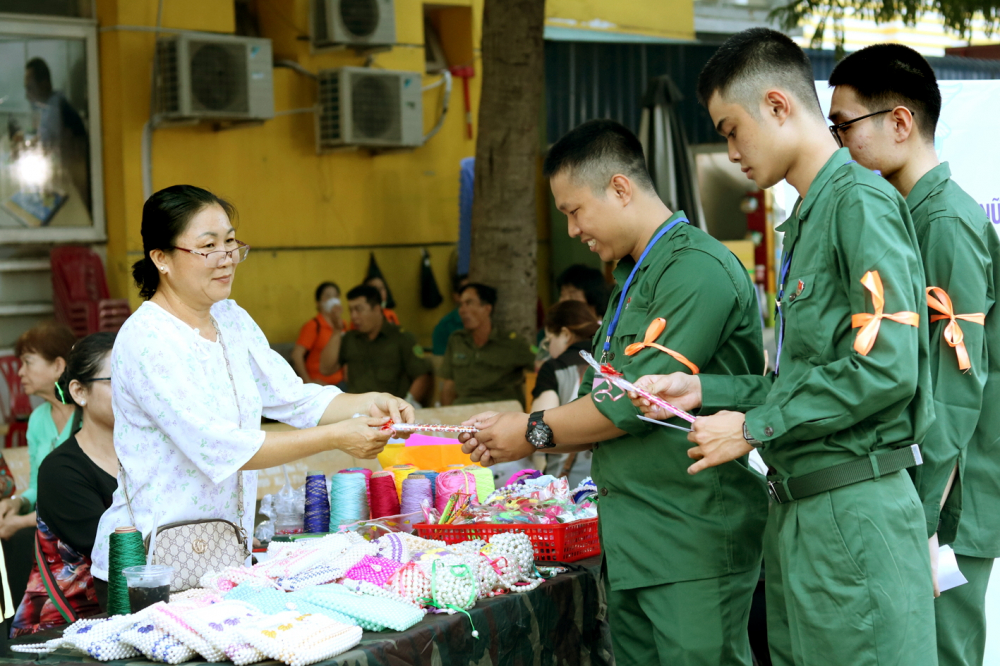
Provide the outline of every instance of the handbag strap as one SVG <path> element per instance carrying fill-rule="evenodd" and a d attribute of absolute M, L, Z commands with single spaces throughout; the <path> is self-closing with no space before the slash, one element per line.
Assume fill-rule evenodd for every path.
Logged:
<path fill-rule="evenodd" d="M 211 317 L 212 323 L 216 331 L 218 340 L 221 345 L 225 362 L 234 395 L 238 412 L 238 423 L 241 430 L 243 426 L 242 413 L 233 372 L 231 366 L 227 346 L 220 328 L 214 317 Z M 243 538 L 244 544 L 248 552 L 251 550 L 249 546 L 249 539 L 243 523 L 245 513 L 244 506 L 244 494 L 243 471 L 238 469 L 237 474 L 238 497 L 237 499 L 237 525 Z"/>
<path fill-rule="evenodd" d="M 50 568 L 41 546 L 40 530 L 36 530 L 34 549 L 35 560 L 44 586 L 49 598 L 60 614 L 69 625 L 80 619 L 60 587 L 54 573 Z"/>

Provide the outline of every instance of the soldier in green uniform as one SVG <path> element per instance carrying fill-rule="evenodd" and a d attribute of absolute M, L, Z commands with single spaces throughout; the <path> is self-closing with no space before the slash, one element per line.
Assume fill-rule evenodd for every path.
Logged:
<path fill-rule="evenodd" d="M 525 405 L 524 372 L 533 368 L 534 355 L 528 342 L 514 332 L 501 332 L 492 325 L 492 312 L 497 300 L 497 291 L 486 285 L 471 282 L 460 289 L 459 312 L 464 328 L 450 336 L 439 374 L 444 380 L 441 401 L 443 405 L 461 405 L 514 399 Z"/>
<path fill-rule="evenodd" d="M 464 445 L 474 460 L 489 464 L 528 457 L 539 448 L 558 453 L 593 449 L 593 476 L 597 484 L 602 548 L 605 557 L 610 625 L 616 662 L 621 666 L 751 664 L 747 625 L 752 594 L 758 581 L 767 501 L 762 478 L 748 467 L 746 457 L 715 468 L 709 475 L 691 478 L 686 473 L 686 443 L 684 431 L 639 420 L 639 412 L 619 389 L 593 384 L 593 370 L 583 378 L 580 398 L 569 404 L 535 414 L 485 414 L 474 417 L 481 430 Z M 669 371 L 760 374 L 764 367 L 759 311 L 754 289 L 743 266 L 727 248 L 696 227 L 689 226 L 682 212 L 672 213 L 658 197 L 646 169 L 641 144 L 631 132 L 614 121 L 586 122 L 563 137 L 550 151 L 544 164 L 558 208 L 567 215 L 569 234 L 588 244 L 605 261 L 617 261 L 615 289 L 594 344 L 594 355 L 632 380 L 650 372 Z"/>
<path fill-rule="evenodd" d="M 909 666 L 936 664 L 933 593 L 924 517 L 916 490 L 905 470 L 920 463 L 918 447 L 933 418 L 928 352 L 925 283 L 915 231 L 904 200 L 884 179 L 852 161 L 827 130 L 815 91 L 811 65 L 801 49 L 781 33 L 758 27 L 732 36 L 707 63 L 699 79 L 699 96 L 728 145 L 730 158 L 762 189 L 785 179 L 801 194 L 789 219 L 780 228 L 784 233 L 779 292 L 778 345 L 775 372 L 768 376 L 682 375 L 642 381 L 668 400 L 687 408 L 735 409 L 699 419 L 694 424 L 691 473 L 696 475 L 757 448 L 769 467 L 768 484 L 772 499 L 765 538 L 768 637 L 773 662 L 784 666 L 905 664 Z"/>
<path fill-rule="evenodd" d="M 924 462 L 914 478 L 924 506 L 933 563 L 939 544 L 953 544 L 960 569 L 970 583 L 944 591 L 935 603 L 939 662 L 944 666 L 977 666 L 983 663 L 986 636 L 985 595 L 994 559 L 1000 556 L 1000 474 L 1000 418 L 995 409 L 1000 392 L 1000 315 L 994 306 L 1000 278 L 1000 240 L 982 208 L 950 178 L 948 163 L 939 164 L 933 140 L 941 105 L 941 95 L 932 68 L 920 54 L 904 45 L 884 44 L 867 47 L 845 58 L 834 70 L 828 83 L 835 87 L 830 112 L 837 138 L 862 166 L 879 171 L 906 199 L 919 241 L 928 286 L 930 311 L 920 315 L 940 317 L 930 325 L 930 359 L 936 419 L 921 445 Z"/>
<path fill-rule="evenodd" d="M 383 392 L 408 399 L 421 405 L 429 399 L 433 390 L 433 368 L 413 335 L 386 321 L 382 313 L 382 296 L 375 287 L 362 285 L 350 290 L 347 295 L 350 314 L 354 329 L 343 334 L 339 343 L 333 341 L 325 347 L 320 359 L 320 371 L 324 374 L 332 374 L 345 367 L 350 393 Z"/>

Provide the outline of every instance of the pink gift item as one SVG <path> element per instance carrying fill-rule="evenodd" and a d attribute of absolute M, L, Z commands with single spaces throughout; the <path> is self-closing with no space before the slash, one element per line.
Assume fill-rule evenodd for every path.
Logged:
<path fill-rule="evenodd" d="M 405 446 L 409 447 L 418 446 L 434 446 L 461 445 L 460 441 L 455 439 L 417 434 L 412 434 L 406 441 Z"/>
<path fill-rule="evenodd" d="M 386 558 L 379 557 L 365 556 L 359 563 L 346 572 L 345 578 L 353 580 L 367 581 L 380 587 L 384 586 L 397 570 L 403 565 L 399 562 Z"/>

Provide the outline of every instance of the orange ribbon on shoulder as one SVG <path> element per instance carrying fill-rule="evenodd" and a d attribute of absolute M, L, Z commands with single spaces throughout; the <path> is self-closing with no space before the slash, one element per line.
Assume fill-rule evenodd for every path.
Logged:
<path fill-rule="evenodd" d="M 985 313 L 979 313 L 959 315 L 955 315 L 953 304 L 947 293 L 939 287 L 928 287 L 926 290 L 928 307 L 943 314 L 931 315 L 931 323 L 947 319 L 949 323 L 944 330 L 944 338 L 949 345 L 956 350 L 959 367 L 963 371 L 971 368 L 971 362 L 964 341 L 964 334 L 958 323 L 959 319 L 982 325 L 985 325 Z"/>
<path fill-rule="evenodd" d="M 664 331 L 667 323 L 664 318 L 658 318 L 653 320 L 647 329 L 643 342 L 637 342 L 626 347 L 625 352 L 627 356 L 633 356 L 645 348 L 653 348 L 661 351 L 669 355 L 690 369 L 693 374 L 699 374 L 699 368 L 684 356 L 677 352 L 655 342 Z"/>
<path fill-rule="evenodd" d="M 888 319 L 903 324 L 915 327 L 919 326 L 919 317 L 917 313 L 905 311 L 892 314 L 884 314 L 884 308 L 885 304 L 883 286 L 878 271 L 868 271 L 860 281 L 871 294 L 875 312 L 871 313 L 852 314 L 852 328 L 860 328 L 853 347 L 860 355 L 867 355 L 873 347 L 879 331 L 882 319 Z"/>

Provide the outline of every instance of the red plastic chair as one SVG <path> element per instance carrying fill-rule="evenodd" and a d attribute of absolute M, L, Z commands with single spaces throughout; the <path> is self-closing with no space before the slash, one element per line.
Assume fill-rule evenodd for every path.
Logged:
<path fill-rule="evenodd" d="M 88 248 L 76 246 L 63 246 L 52 249 L 50 257 L 52 270 L 55 315 L 57 320 L 68 325 L 78 338 L 95 332 L 104 331 L 117 332 L 131 313 L 126 299 L 110 299 L 102 263 L 99 256 Z"/>
<path fill-rule="evenodd" d="M 8 430 L 4 440 L 4 448 L 10 448 L 16 446 L 26 446 L 27 420 L 31 413 L 32 409 L 29 396 L 24 392 L 18 373 L 21 361 L 15 356 L 0 357 L 0 372 L 7 386 L 9 399 L 9 405 L 0 400 L 0 415 L 8 425 Z"/>

